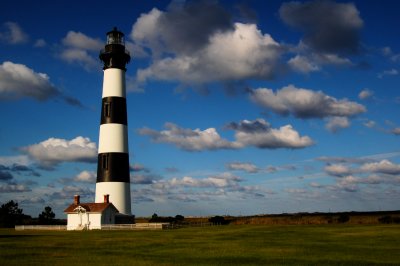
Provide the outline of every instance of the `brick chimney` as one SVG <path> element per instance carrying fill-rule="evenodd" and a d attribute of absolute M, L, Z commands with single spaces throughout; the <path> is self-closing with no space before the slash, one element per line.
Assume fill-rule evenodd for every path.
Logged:
<path fill-rule="evenodd" d="M 74 204 L 76 205 L 80 204 L 80 195 L 74 195 Z"/>
<path fill-rule="evenodd" d="M 105 194 L 104 197 L 104 203 L 109 203 L 109 194 Z"/>

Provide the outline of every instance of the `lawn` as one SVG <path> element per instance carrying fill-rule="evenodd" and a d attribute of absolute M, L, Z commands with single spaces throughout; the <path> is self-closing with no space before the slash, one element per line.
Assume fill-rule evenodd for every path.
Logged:
<path fill-rule="evenodd" d="M 260 226 L 248 225 L 238 226 L 231 225 L 214 227 L 192 228 L 158 231 L 93 231 L 73 232 L 19 231 L 0 229 L 0 265 L 134 265 L 296 265 L 400 265 L 400 225 L 342 225 Z"/>

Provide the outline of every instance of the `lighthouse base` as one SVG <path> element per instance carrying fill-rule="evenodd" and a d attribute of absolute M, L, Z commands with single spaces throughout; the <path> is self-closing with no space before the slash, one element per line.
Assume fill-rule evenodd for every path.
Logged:
<path fill-rule="evenodd" d="M 131 200 L 130 191 L 130 183 L 122 182 L 97 182 L 96 185 L 96 190 L 95 203 L 102 203 L 104 200 L 104 195 L 109 195 L 109 202 L 113 204 L 118 210 L 119 214 L 131 216 L 131 205 L 130 198 Z"/>

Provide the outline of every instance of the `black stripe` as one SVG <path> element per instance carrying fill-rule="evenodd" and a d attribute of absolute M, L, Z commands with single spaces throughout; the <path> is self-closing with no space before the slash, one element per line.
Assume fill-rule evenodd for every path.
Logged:
<path fill-rule="evenodd" d="M 104 97 L 102 100 L 101 122 L 101 124 L 114 123 L 127 125 L 127 113 L 126 98 L 122 97 Z"/>
<path fill-rule="evenodd" d="M 98 156 L 97 182 L 123 182 L 130 183 L 129 153 L 100 153 Z"/>

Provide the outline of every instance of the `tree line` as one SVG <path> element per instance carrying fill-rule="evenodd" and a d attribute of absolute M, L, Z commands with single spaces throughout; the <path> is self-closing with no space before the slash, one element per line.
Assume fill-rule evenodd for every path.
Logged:
<path fill-rule="evenodd" d="M 23 209 L 19 208 L 18 203 L 12 200 L 0 206 L 0 227 L 4 227 L 11 228 L 17 225 L 32 225 L 37 224 L 46 225 L 65 224 L 65 220 L 55 219 L 55 214 L 50 206 L 46 206 L 43 210 L 38 216 L 37 218 L 33 218 L 29 215 L 23 214 Z"/>

